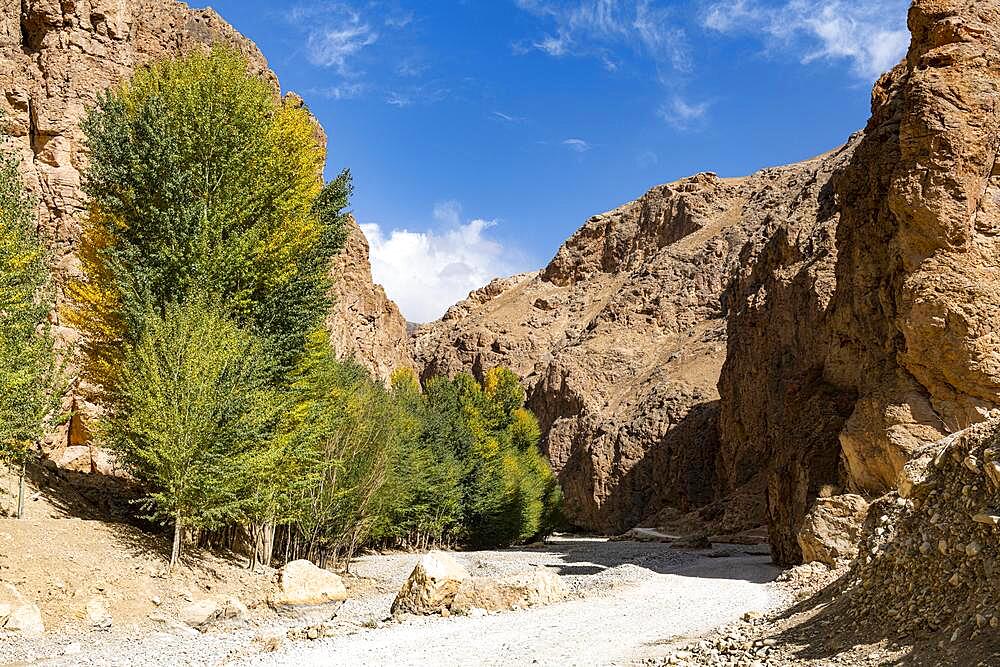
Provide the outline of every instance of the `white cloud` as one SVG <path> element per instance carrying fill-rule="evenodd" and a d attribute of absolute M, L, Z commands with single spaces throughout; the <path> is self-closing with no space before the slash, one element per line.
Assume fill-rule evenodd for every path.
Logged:
<path fill-rule="evenodd" d="M 546 24 L 548 30 L 530 42 L 530 48 L 523 42 L 514 43 L 514 53 L 522 55 L 534 49 L 556 58 L 573 56 L 594 58 L 609 72 L 623 72 L 634 73 L 645 68 L 652 71 L 651 76 L 659 86 L 668 91 L 682 88 L 692 69 L 691 48 L 684 28 L 674 17 L 668 3 L 649 0 L 515 0 L 516 5 Z M 675 124 L 676 128 L 683 129 L 683 124 Z M 583 151 L 588 148 L 578 144 Z"/>
<path fill-rule="evenodd" d="M 676 95 L 672 100 L 662 105 L 658 112 L 661 118 L 678 129 L 687 129 L 704 118 L 710 106 L 707 102 L 695 103 L 689 102 Z"/>
<path fill-rule="evenodd" d="M 684 70 L 688 63 L 688 49 L 684 30 L 670 23 L 668 10 L 656 7 L 648 0 L 516 0 L 516 6 L 552 24 L 552 31 L 539 37 L 531 43 L 534 48 L 554 57 L 573 55 L 586 55 L 598 57 L 606 67 L 617 67 L 615 61 L 607 56 L 607 47 L 626 47 L 651 58 L 660 65 L 667 65 Z M 515 52 L 523 52 L 523 45 L 515 45 Z"/>
<path fill-rule="evenodd" d="M 325 88 L 320 88 L 310 89 L 308 93 L 319 95 L 331 99 L 338 100 L 353 99 L 362 95 L 366 89 L 366 85 L 360 82 L 349 82 L 345 81 Z"/>
<path fill-rule="evenodd" d="M 407 95 L 399 93 L 391 90 L 386 97 L 386 103 L 390 105 L 402 108 L 410 106 L 413 104 L 413 99 Z"/>
<path fill-rule="evenodd" d="M 344 3 L 336 2 L 321 2 L 296 6 L 289 13 L 289 17 L 292 22 L 305 28 L 306 32 L 306 51 L 309 61 L 314 65 L 333 68 L 342 76 L 349 76 L 355 73 L 350 61 L 365 48 L 378 42 L 379 35 L 363 17 L 359 11 Z"/>
<path fill-rule="evenodd" d="M 524 118 L 511 115 L 503 112 L 498 111 L 494 111 L 490 114 L 494 118 L 503 121 L 507 123 L 519 123 L 524 122 Z"/>
<path fill-rule="evenodd" d="M 457 202 L 449 201 L 435 205 L 434 216 L 441 224 L 441 229 L 416 232 L 403 229 L 384 230 L 380 225 L 371 223 L 360 225 L 370 244 L 373 276 L 375 281 L 383 285 L 387 293 L 399 306 L 407 320 L 417 322 L 428 322 L 441 317 L 450 306 L 465 298 L 470 292 L 483 286 L 496 277 L 510 275 L 525 270 L 526 261 L 521 253 L 500 243 L 488 234 L 497 222 L 481 219 L 476 219 L 463 223 L 461 219 L 461 207 Z"/>
<path fill-rule="evenodd" d="M 569 138 L 562 141 L 562 144 L 570 149 L 579 153 L 583 153 L 592 149 L 592 145 L 583 139 L 575 138 Z"/>
<path fill-rule="evenodd" d="M 763 3 L 759 0 L 729 0 L 711 5 L 702 20 L 705 27 L 723 33 L 747 32 L 759 35 L 768 50 L 793 51 L 804 64 L 820 60 L 848 60 L 855 75 L 870 81 L 894 66 L 905 53 L 909 40 L 905 19 L 909 0 L 786 0 L 777 6 Z"/>

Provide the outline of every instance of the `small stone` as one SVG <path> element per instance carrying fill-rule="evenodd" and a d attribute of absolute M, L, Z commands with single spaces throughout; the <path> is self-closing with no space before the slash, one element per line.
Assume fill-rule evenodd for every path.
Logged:
<path fill-rule="evenodd" d="M 104 629 L 110 628 L 112 624 L 112 618 L 102 597 L 93 597 L 88 600 L 86 607 L 86 613 L 88 622 L 95 628 Z"/>
<path fill-rule="evenodd" d="M 310 627 L 307 632 L 307 636 L 310 640 L 314 640 L 319 637 L 319 633 L 318 629 L 314 627 Z"/>
<path fill-rule="evenodd" d="M 982 550 L 982 546 L 976 542 L 972 542 L 966 546 L 965 551 L 967 556 L 972 557 L 978 557 Z"/>
<path fill-rule="evenodd" d="M 1000 516 L 990 511 L 984 511 L 973 516 L 973 522 L 994 526 L 1000 525 Z"/>
<path fill-rule="evenodd" d="M 938 550 L 941 555 L 947 555 L 949 548 L 948 542 L 943 539 L 938 542 Z"/>
<path fill-rule="evenodd" d="M 960 575 L 956 572 L 948 581 L 951 586 L 956 587 L 961 584 L 961 579 Z"/>

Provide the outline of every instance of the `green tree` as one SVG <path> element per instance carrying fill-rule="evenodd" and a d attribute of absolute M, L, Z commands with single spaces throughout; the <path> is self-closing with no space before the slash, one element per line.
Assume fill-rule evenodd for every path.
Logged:
<path fill-rule="evenodd" d="M 561 494 L 556 480 L 539 449 L 540 429 L 534 416 L 524 408 L 525 394 L 518 377 L 510 369 L 498 368 L 486 373 L 482 385 L 469 375 L 461 374 L 450 380 L 439 378 L 428 382 L 426 390 L 428 413 L 423 438 L 449 449 L 460 467 L 462 478 L 462 534 L 467 541 L 478 546 L 499 546 L 527 540 L 553 527 L 558 517 Z"/>
<path fill-rule="evenodd" d="M 379 523 L 383 510 L 384 493 L 399 432 L 398 415 L 384 386 L 372 379 L 369 372 L 355 362 L 337 360 L 326 332 L 316 332 L 309 337 L 305 351 L 292 375 L 290 404 L 281 429 L 287 455 L 302 472 L 290 510 L 308 557 L 324 561 L 327 553 L 347 555 L 348 564 L 355 549 L 367 541 Z"/>
<path fill-rule="evenodd" d="M 125 348 L 121 372 L 110 405 L 110 414 L 101 425 L 102 437 L 146 489 L 153 518 L 174 523 L 174 536 L 171 567 L 180 557 L 183 530 L 188 527 L 215 528 L 240 518 L 253 496 L 253 476 L 245 473 L 260 468 L 259 458 L 268 456 L 269 443 L 280 402 L 269 382 L 270 365 L 261 342 L 229 319 L 228 314 L 207 297 L 193 297 L 183 304 L 166 304 L 162 310 L 147 310 L 139 339 Z"/>
<path fill-rule="evenodd" d="M 329 258 L 342 247 L 346 234 L 344 211 L 351 189 L 349 172 L 323 187 L 324 140 L 307 109 L 289 98 L 280 100 L 269 82 L 249 73 L 245 59 L 234 51 L 217 48 L 208 53 L 196 52 L 140 70 L 130 81 L 102 96 L 83 124 L 90 156 L 83 186 L 91 201 L 80 250 L 84 278 L 69 286 L 75 305 L 68 316 L 86 335 L 89 378 L 100 386 L 110 386 L 116 380 L 120 343 L 138 340 L 147 310 L 185 301 L 189 294 L 210 291 L 226 304 L 231 317 L 261 338 L 274 355 L 276 379 L 289 371 L 309 332 L 317 329 L 327 308 Z"/>
<path fill-rule="evenodd" d="M 415 374 L 409 369 L 401 369 L 392 375 L 390 386 L 398 414 L 398 440 L 386 493 L 386 508 L 383 525 L 376 535 L 380 540 L 397 546 L 425 549 L 432 545 L 448 543 L 462 538 L 462 467 L 449 443 L 439 435 L 450 426 L 430 405 L 421 394 Z"/>
<path fill-rule="evenodd" d="M 26 462 L 31 447 L 43 434 L 57 412 L 58 393 L 55 383 L 58 374 L 47 319 L 51 306 L 45 248 L 36 231 L 33 203 L 25 194 L 15 161 L 6 155 L 0 154 L 0 461 L 20 469 L 18 517 L 23 516 L 24 479 Z"/>

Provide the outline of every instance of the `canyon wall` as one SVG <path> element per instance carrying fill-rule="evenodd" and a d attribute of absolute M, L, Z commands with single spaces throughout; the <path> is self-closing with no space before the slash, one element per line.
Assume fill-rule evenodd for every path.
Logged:
<path fill-rule="evenodd" d="M 569 517 L 582 528 L 619 531 L 664 506 L 686 511 L 746 489 L 762 488 L 774 557 L 785 564 L 802 558 L 796 534 L 815 497 L 851 492 L 872 498 L 893 488 L 904 465 L 919 448 L 986 418 L 1000 406 L 1000 139 L 1000 4 L 992 0 L 916 0 L 908 18 L 914 39 L 905 60 L 875 84 L 868 127 L 831 154 L 791 167 L 768 169 L 747 178 L 727 180 L 704 174 L 655 189 L 637 201 L 586 222 L 541 273 L 495 282 L 419 332 L 414 347 L 426 373 L 479 372 L 497 364 L 509 365 L 526 377 L 532 406 L 542 419 L 550 458 L 565 487 Z M 751 524 L 754 511 L 738 519 Z"/>
<path fill-rule="evenodd" d="M 63 301 L 63 286 L 80 271 L 75 252 L 86 204 L 79 184 L 86 154 L 79 122 L 103 91 L 129 77 L 136 68 L 158 59 L 216 43 L 234 47 L 247 57 L 252 72 L 270 81 L 279 95 L 279 84 L 259 49 L 211 10 L 193 10 L 173 0 L 5 0 L 0 9 L 0 129 L 12 140 L 5 146 L 19 157 L 26 186 L 39 201 L 39 224 L 52 252 L 53 274 L 59 304 Z M 333 268 L 338 308 L 328 321 L 338 352 L 354 356 L 384 377 L 396 363 L 407 364 L 405 321 L 371 279 L 366 246 L 355 225 L 345 252 Z M 46 453 L 65 468 L 82 472 L 110 472 L 110 461 L 92 444 L 82 414 L 88 412 L 76 387 L 64 406 L 78 411 L 72 422 L 47 438 Z M 58 310 L 51 315 L 59 341 L 73 344 L 77 333 L 61 325 Z"/>
<path fill-rule="evenodd" d="M 745 266 L 730 288 L 734 307 L 729 324 L 729 352 L 720 383 L 723 401 L 720 432 L 723 465 L 732 470 L 745 460 L 770 459 L 768 515 L 775 558 L 790 563 L 800 557 L 794 534 L 813 497 L 842 490 L 875 497 L 893 488 L 904 465 L 918 448 L 983 419 L 1000 405 L 1000 245 L 1000 179 L 996 165 L 1000 106 L 1000 13 L 997 2 L 916 0 L 908 18 L 914 38 L 905 61 L 879 80 L 873 91 L 872 116 L 850 162 L 831 181 L 835 204 L 829 211 L 831 224 L 804 232 L 793 223 L 781 224 L 755 266 Z"/>

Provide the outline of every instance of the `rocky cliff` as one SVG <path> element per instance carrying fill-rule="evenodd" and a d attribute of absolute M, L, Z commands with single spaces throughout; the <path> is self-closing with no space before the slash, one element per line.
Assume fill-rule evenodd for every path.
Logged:
<path fill-rule="evenodd" d="M 832 487 L 872 496 L 892 489 L 905 463 L 919 447 L 983 419 L 1000 404 L 1000 310 L 998 148 L 1000 71 L 1000 2 L 916 0 L 908 17 L 913 38 L 906 60 L 879 80 L 873 92 L 872 116 L 851 159 L 831 180 L 831 204 L 821 225 L 807 231 L 791 221 L 777 226 L 754 264 L 743 267 L 729 290 L 734 308 L 729 323 L 729 352 L 720 384 L 723 406 L 720 422 L 723 466 L 731 470 L 748 460 L 771 459 L 768 509 L 775 556 L 782 562 L 800 557 L 794 534 L 812 498 Z"/>
<path fill-rule="evenodd" d="M 913 42 L 904 62 L 880 79 L 873 90 L 871 121 L 845 147 L 815 160 L 730 181 L 705 174 L 653 190 L 636 202 L 586 222 L 541 273 L 495 282 L 417 333 L 416 355 L 426 372 L 481 371 L 495 364 L 508 364 L 526 376 L 531 398 L 546 431 L 549 454 L 565 486 L 570 517 L 581 526 L 606 531 L 626 527 L 662 505 L 691 509 L 764 478 L 772 545 L 779 563 L 802 558 L 796 534 L 814 498 L 846 492 L 872 497 L 893 488 L 904 465 L 918 448 L 985 418 L 1000 404 L 1000 247 L 1000 171 L 997 161 L 1000 103 L 1000 4 L 994 0 L 916 0 L 909 15 Z"/>
<path fill-rule="evenodd" d="M 387 382 L 395 369 L 413 367 L 407 323 L 396 304 L 387 297 L 382 286 L 373 283 L 369 255 L 369 244 L 353 216 L 349 220 L 350 228 L 345 248 L 335 260 L 331 271 L 334 281 L 334 308 L 325 321 L 335 350 L 341 358 L 353 358 L 368 367 L 378 377 Z"/>
<path fill-rule="evenodd" d="M 85 204 L 80 187 L 80 173 L 86 159 L 79 122 L 100 92 L 128 77 L 136 68 L 157 59 L 215 43 L 227 44 L 245 54 L 253 71 L 272 82 L 278 94 L 278 82 L 258 48 L 210 10 L 193 10 L 175 0 L 7 0 L 0 9 L 0 128 L 12 138 L 27 186 L 39 200 L 39 223 L 53 254 L 53 273 L 60 303 L 64 284 L 80 269 L 75 251 Z M 328 321 L 339 351 L 353 355 L 384 377 L 394 363 L 406 363 L 405 322 L 380 289 L 372 285 L 366 245 L 356 231 L 334 270 L 337 281 L 338 310 Z M 90 444 L 85 422 L 79 417 L 47 440 L 48 455 L 67 468 L 85 472 L 107 469 L 108 461 Z M 60 340 L 74 342 L 75 332 L 60 326 L 58 312 L 52 315 Z M 67 398 L 67 408 L 80 406 L 73 394 Z"/>

